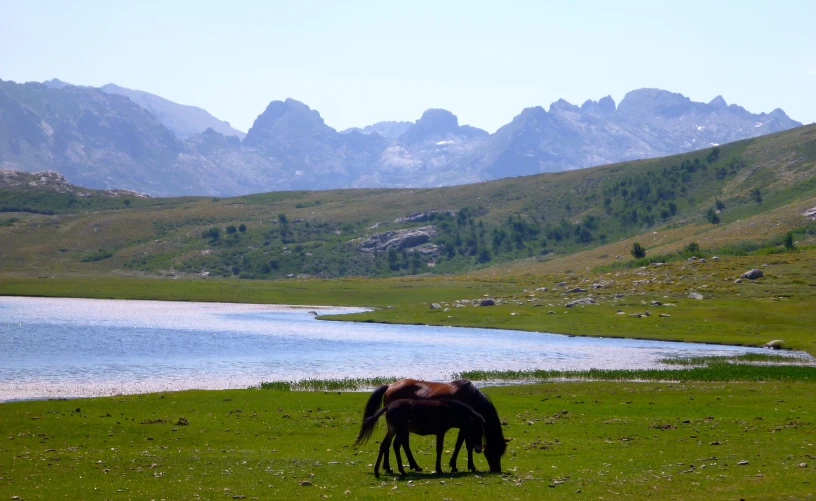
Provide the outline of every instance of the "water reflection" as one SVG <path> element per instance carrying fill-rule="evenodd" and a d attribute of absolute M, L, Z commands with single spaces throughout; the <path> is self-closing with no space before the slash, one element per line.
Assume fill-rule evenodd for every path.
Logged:
<path fill-rule="evenodd" d="M 445 379 L 455 372 L 472 369 L 494 370 L 620 368 L 652 368 L 661 357 L 742 353 L 758 349 L 722 346 L 621 339 L 588 338 L 524 332 L 461 328 L 344 323 L 316 321 L 309 311 L 324 313 L 362 311 L 358 309 L 315 308 L 282 308 L 273 306 L 206 303 L 33 298 L 0 297 L 0 399 L 83 396 L 195 388 L 207 389 L 245 387 L 267 380 L 388 376 L 405 376 L 429 379 Z"/>

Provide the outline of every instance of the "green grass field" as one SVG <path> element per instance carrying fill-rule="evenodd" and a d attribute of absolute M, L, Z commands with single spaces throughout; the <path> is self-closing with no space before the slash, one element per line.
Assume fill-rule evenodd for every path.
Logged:
<path fill-rule="evenodd" d="M 405 478 L 372 476 L 378 444 L 373 440 L 359 450 L 352 449 L 367 393 L 270 391 L 264 390 L 198 391 L 72 400 L 34 401 L 0 404 L 0 490 L 6 499 L 136 499 L 381 499 L 388 496 L 410 499 L 679 499 L 813 499 L 816 459 L 813 394 L 814 382 L 710 383 L 557 382 L 486 389 L 506 423 L 505 435 L 513 438 L 503 462 L 504 474 L 410 474 Z M 416 460 L 427 470 L 433 466 L 433 438 L 412 436 Z M 486 470 L 484 459 L 479 455 L 476 466 Z M 446 450 L 450 450 L 453 432 L 448 435 Z M 381 422 L 375 437 L 385 432 Z"/>

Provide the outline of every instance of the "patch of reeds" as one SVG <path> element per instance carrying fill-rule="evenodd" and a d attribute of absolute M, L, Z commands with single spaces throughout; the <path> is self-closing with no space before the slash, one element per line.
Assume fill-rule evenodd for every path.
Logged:
<path fill-rule="evenodd" d="M 816 381 L 816 367 L 797 365 L 753 365 L 730 363 L 718 363 L 703 366 L 678 369 L 642 369 L 632 370 L 628 369 L 612 370 L 592 369 L 579 371 L 543 370 L 513 371 L 466 371 L 454 374 L 454 378 L 461 378 L 476 381 L 513 381 L 585 380 L 622 381 L 639 381 L 722 382 L 794 381 Z"/>

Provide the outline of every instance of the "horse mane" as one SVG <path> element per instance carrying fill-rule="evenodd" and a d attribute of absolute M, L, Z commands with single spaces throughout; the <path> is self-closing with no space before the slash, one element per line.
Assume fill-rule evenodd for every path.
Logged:
<path fill-rule="evenodd" d="M 503 455 L 506 450 L 506 442 L 503 435 L 501 422 L 496 409 L 490 398 L 482 392 L 469 380 L 458 380 L 451 383 L 457 387 L 459 392 L 467 394 L 467 402 L 473 407 L 475 411 L 483 416 L 485 420 L 484 431 L 487 443 L 496 447 L 499 452 L 499 456 Z"/>

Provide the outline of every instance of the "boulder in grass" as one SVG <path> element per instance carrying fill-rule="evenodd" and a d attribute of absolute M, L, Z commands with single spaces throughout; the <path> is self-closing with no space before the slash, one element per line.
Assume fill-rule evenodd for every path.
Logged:
<path fill-rule="evenodd" d="M 441 305 L 438 303 L 431 303 L 430 305 L 430 309 L 441 309 Z"/>
<path fill-rule="evenodd" d="M 583 288 L 579 287 L 575 287 L 575 288 L 570 289 L 566 292 L 571 293 L 582 293 L 587 292 L 587 290 Z"/>
<path fill-rule="evenodd" d="M 740 275 L 740 278 L 742 278 L 751 280 L 755 280 L 764 276 L 764 274 L 762 270 L 756 269 L 751 269 Z"/>
<path fill-rule="evenodd" d="M 570 302 L 565 305 L 567 307 L 572 307 L 580 305 L 584 305 L 595 304 L 597 303 L 591 298 L 581 298 L 583 299 L 578 299 L 574 301 Z"/>
<path fill-rule="evenodd" d="M 496 304 L 494 300 L 492 299 L 488 298 L 480 301 L 480 306 L 493 306 Z"/>
<path fill-rule="evenodd" d="M 705 297 L 701 294 L 697 292 L 691 292 L 688 296 L 689 299 L 701 300 Z"/>

